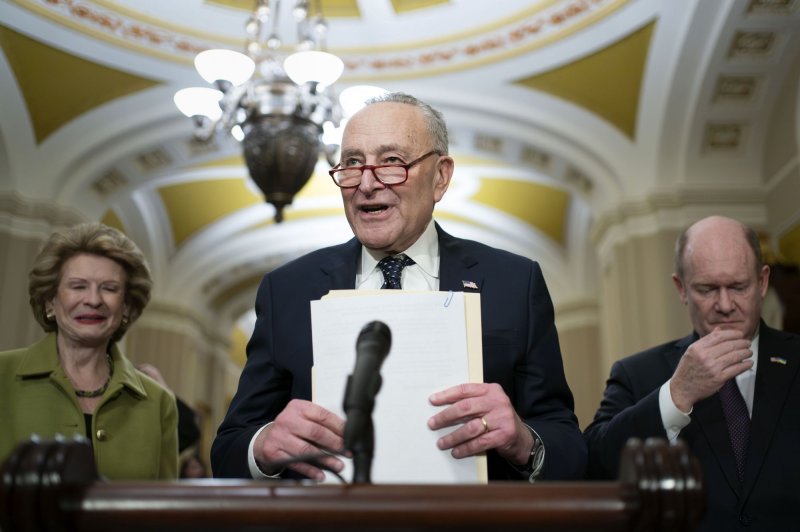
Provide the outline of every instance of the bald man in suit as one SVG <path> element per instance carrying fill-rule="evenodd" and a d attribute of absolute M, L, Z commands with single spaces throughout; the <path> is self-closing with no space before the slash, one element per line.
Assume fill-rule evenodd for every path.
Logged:
<path fill-rule="evenodd" d="M 629 437 L 683 439 L 702 464 L 708 509 L 699 530 L 792 530 L 800 526 L 800 456 L 797 451 L 800 440 L 800 336 L 769 328 L 761 318 L 761 308 L 769 283 L 769 267 L 763 263 L 757 233 L 735 220 L 715 215 L 698 221 L 681 234 L 676 245 L 676 269 L 672 278 L 681 298 L 688 309 L 694 333 L 615 362 L 599 409 L 584 433 L 589 451 L 589 477 L 608 480 L 616 476 L 621 449 Z"/>

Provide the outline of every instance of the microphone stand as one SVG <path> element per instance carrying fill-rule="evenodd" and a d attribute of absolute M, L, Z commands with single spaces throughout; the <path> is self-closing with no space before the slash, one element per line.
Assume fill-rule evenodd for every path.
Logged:
<path fill-rule="evenodd" d="M 371 468 L 374 451 L 374 427 L 371 419 L 368 419 L 365 424 L 361 436 L 355 443 L 353 450 L 353 467 L 354 467 L 352 484 L 371 484 Z"/>
<path fill-rule="evenodd" d="M 352 382 L 352 374 L 347 381 L 344 405 L 344 410 L 346 414 L 346 421 L 344 437 L 344 448 L 352 452 L 352 458 L 354 470 L 352 483 L 371 483 L 371 468 L 374 451 L 374 427 L 371 415 L 374 405 L 375 394 L 367 394 L 359 400 L 354 400 L 350 393 L 350 389 Z M 377 376 L 376 394 L 382 382 L 380 376 Z"/>

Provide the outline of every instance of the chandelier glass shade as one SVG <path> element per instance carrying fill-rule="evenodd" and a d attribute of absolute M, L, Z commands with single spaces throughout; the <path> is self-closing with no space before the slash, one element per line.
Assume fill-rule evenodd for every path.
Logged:
<path fill-rule="evenodd" d="M 195 57 L 195 66 L 201 77 L 216 88 L 186 88 L 175 93 L 174 101 L 180 111 L 194 120 L 196 138 L 207 142 L 219 133 L 230 134 L 240 141 L 250 176 L 265 196 L 265 200 L 275 207 L 275 222 L 283 221 L 283 210 L 312 175 L 317 162 L 322 154 L 332 166 L 339 144 L 323 143 L 323 131 L 338 127 L 342 118 L 342 109 L 331 87 L 345 70 L 342 60 L 333 54 L 323 51 L 328 26 L 316 1 L 313 15 L 308 0 L 294 0 L 291 13 L 297 33 L 297 43 L 288 52 L 279 36 L 282 12 L 289 0 L 257 0 L 254 10 L 245 25 L 246 36 L 245 53 L 219 49 L 205 50 Z"/>
<path fill-rule="evenodd" d="M 196 56 L 194 62 L 196 70 L 204 80 L 211 84 L 219 80 L 223 80 L 235 85 L 241 85 L 251 78 L 255 69 L 255 63 L 251 58 L 239 52 L 223 49 L 210 49 L 201 52 Z"/>

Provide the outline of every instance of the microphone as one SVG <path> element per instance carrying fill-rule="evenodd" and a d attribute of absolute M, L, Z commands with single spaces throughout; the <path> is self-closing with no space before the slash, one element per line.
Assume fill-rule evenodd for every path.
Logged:
<path fill-rule="evenodd" d="M 391 343 L 391 334 L 387 324 L 374 320 L 363 327 L 356 341 L 356 359 L 354 371 L 348 378 L 343 405 L 346 418 L 344 437 L 344 449 L 353 452 L 354 474 L 354 482 L 369 482 L 369 473 L 374 446 L 374 434 L 371 416 L 374 406 L 375 398 L 382 384 L 380 369 L 390 349 Z"/>

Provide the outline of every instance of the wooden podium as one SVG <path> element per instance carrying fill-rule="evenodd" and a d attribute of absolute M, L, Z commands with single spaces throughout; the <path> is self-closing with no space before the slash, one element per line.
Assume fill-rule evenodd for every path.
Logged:
<path fill-rule="evenodd" d="M 26 442 L 17 447 L 0 469 L 0 530 L 5 531 L 154 531 L 181 530 L 204 531 L 452 531 L 584 531 L 588 530 L 671 531 L 691 530 L 702 516 L 705 501 L 699 465 L 682 443 L 669 445 L 662 440 L 630 441 L 622 453 L 619 482 L 508 482 L 477 485 L 318 485 L 287 481 L 244 481 L 208 480 L 161 482 L 99 480 L 89 444 L 78 442 Z"/>

